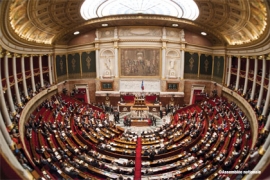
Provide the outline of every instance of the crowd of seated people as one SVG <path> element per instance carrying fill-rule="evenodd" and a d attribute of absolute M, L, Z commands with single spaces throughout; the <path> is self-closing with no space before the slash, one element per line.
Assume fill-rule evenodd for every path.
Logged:
<path fill-rule="evenodd" d="M 151 131 L 145 131 L 141 133 L 143 151 L 142 156 L 147 158 L 143 161 L 142 175 L 148 177 L 154 177 L 164 173 L 170 172 L 174 175 L 169 178 L 192 176 L 189 173 L 196 179 L 208 177 L 221 168 L 224 169 L 233 169 L 238 165 L 240 169 L 247 165 L 234 163 L 239 158 L 244 159 L 249 152 L 250 130 L 249 122 L 243 112 L 233 102 L 229 103 L 224 99 L 220 98 L 215 98 L 201 103 L 200 107 L 192 106 L 180 111 L 176 111 L 171 121 Z M 46 166 L 55 175 L 59 169 L 72 178 L 80 177 L 91 177 L 86 174 L 94 174 L 98 172 L 103 176 L 107 172 L 112 173 L 114 177 L 121 177 L 120 174 L 123 174 L 125 179 L 133 177 L 134 172 L 134 168 L 128 168 L 135 164 L 134 159 L 128 158 L 126 162 L 117 163 L 117 157 L 135 157 L 135 152 L 134 147 L 139 136 L 136 132 L 126 130 L 119 134 L 115 133 L 116 127 L 115 121 L 109 119 L 106 113 L 102 110 L 95 110 L 91 105 L 83 104 L 77 101 L 72 101 L 64 96 L 56 95 L 49 99 L 45 100 L 30 117 L 26 125 L 26 133 L 29 140 L 31 136 L 41 134 L 45 141 L 44 145 L 40 142 L 36 144 L 35 151 L 38 154 L 35 163 L 39 164 L 39 168 Z M 96 141 L 96 148 L 87 145 L 83 146 L 73 137 L 81 135 L 83 140 L 90 135 L 95 137 Z M 59 143 L 56 143 L 56 148 L 51 147 L 49 139 L 58 138 L 53 136 L 59 136 L 60 140 L 63 144 L 63 148 Z M 50 121 L 44 118 L 41 114 L 44 109 L 53 113 Z M 180 155 L 161 156 L 175 151 Z M 227 148 L 231 148 L 230 153 Z M 119 155 L 114 156 L 115 153 Z"/>

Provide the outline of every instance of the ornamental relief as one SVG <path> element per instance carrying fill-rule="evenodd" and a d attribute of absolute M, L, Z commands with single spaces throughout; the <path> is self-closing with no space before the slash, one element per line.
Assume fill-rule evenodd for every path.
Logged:
<path fill-rule="evenodd" d="M 134 28 L 123 28 L 119 29 L 119 36 L 122 37 L 138 36 L 157 37 L 161 37 L 162 35 L 162 29 L 160 28 L 150 27 L 152 28 L 146 28 L 140 27 L 136 28 L 132 27 Z"/>

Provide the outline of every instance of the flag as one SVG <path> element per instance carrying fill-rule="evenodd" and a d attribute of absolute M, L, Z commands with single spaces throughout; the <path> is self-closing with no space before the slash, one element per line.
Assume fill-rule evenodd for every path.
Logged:
<path fill-rule="evenodd" d="M 144 90 L 144 85 L 142 80 L 141 89 Z"/>

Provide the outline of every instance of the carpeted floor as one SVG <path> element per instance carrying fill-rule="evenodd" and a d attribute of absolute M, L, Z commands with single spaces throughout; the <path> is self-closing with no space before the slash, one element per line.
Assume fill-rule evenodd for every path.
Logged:
<path fill-rule="evenodd" d="M 141 179 L 141 156 L 142 146 L 141 137 L 139 137 L 137 141 L 136 155 L 135 162 L 135 170 L 134 179 L 136 180 Z"/>

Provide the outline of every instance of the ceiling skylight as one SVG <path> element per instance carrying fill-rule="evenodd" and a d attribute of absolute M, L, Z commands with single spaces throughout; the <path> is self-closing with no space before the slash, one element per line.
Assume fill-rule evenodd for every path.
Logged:
<path fill-rule="evenodd" d="M 81 7 L 80 13 L 82 17 L 86 20 L 113 15 L 132 14 L 149 14 L 154 15 L 152 14 L 160 15 L 173 16 L 179 18 L 183 18 L 191 20 L 195 20 L 199 15 L 199 10 L 196 3 L 192 0 L 85 0 Z"/>

